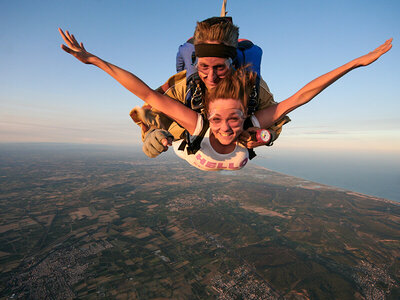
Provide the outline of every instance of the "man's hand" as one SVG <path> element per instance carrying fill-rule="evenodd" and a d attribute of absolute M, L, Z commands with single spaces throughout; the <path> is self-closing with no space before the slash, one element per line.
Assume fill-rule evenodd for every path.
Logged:
<path fill-rule="evenodd" d="M 257 140 L 252 140 L 251 135 L 251 133 L 255 134 L 260 128 L 255 127 L 251 127 L 244 131 L 243 131 L 239 137 L 239 142 L 247 148 L 250 149 L 265 145 L 268 143 L 262 143 L 255 141 Z M 272 132 L 269 129 L 270 133 Z"/>
<path fill-rule="evenodd" d="M 160 154 L 168 150 L 168 146 L 171 146 L 174 139 L 173 137 L 168 131 L 160 129 L 154 129 L 146 134 L 144 141 L 143 147 L 143 151 L 148 157 L 153 158 L 157 157 Z"/>

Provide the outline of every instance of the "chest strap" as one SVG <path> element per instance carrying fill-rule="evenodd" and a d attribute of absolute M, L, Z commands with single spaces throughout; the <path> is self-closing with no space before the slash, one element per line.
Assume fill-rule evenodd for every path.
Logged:
<path fill-rule="evenodd" d="M 187 92 L 185 100 L 185 105 L 193 110 L 197 112 L 201 112 L 204 106 L 203 103 L 203 92 L 205 89 L 204 84 L 201 80 L 197 72 L 193 74 L 187 79 Z"/>
<path fill-rule="evenodd" d="M 209 127 L 209 122 L 202 114 L 203 122 L 203 126 L 201 131 L 195 138 L 191 143 L 190 139 L 190 135 L 186 129 L 185 134 L 185 139 L 183 140 L 177 150 L 184 151 L 184 150 L 187 144 L 187 152 L 189 155 L 194 154 L 201 148 L 201 143 Z"/>
<path fill-rule="evenodd" d="M 254 126 L 251 120 L 251 117 L 247 117 L 245 121 L 243 127 L 245 131 L 247 129 Z M 256 155 L 255 151 L 253 150 L 255 149 L 251 149 L 247 148 L 247 149 L 249 153 L 249 158 L 250 160 L 254 158 Z"/>

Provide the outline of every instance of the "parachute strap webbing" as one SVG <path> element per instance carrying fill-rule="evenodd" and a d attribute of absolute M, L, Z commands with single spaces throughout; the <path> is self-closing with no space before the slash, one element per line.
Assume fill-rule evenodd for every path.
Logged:
<path fill-rule="evenodd" d="M 259 88 L 260 84 L 259 81 L 260 81 L 258 76 L 257 75 L 256 82 L 253 86 L 248 99 L 248 109 L 247 111 L 248 115 L 252 115 L 253 114 L 257 111 L 259 104 Z"/>
<path fill-rule="evenodd" d="M 243 129 L 245 130 L 249 128 L 254 126 L 251 120 L 251 117 L 247 117 L 249 118 L 246 118 L 244 123 L 243 125 Z M 252 160 L 256 155 L 255 151 L 254 150 L 254 149 L 247 148 L 249 155 L 249 159 Z"/>
<path fill-rule="evenodd" d="M 189 155 L 194 154 L 201 148 L 201 143 L 209 127 L 209 121 L 205 118 L 204 114 L 200 116 L 203 118 L 203 126 L 201 131 L 191 143 L 190 139 L 190 135 L 186 129 L 185 134 L 185 138 L 181 143 L 178 148 L 178 150 L 183 151 L 187 145 L 187 152 Z"/>
<path fill-rule="evenodd" d="M 197 72 L 193 74 L 187 79 L 187 92 L 185 100 L 185 105 L 195 111 L 201 113 L 203 113 L 204 106 L 203 103 L 203 95 L 205 90 L 205 86 L 203 82 L 200 78 Z"/>

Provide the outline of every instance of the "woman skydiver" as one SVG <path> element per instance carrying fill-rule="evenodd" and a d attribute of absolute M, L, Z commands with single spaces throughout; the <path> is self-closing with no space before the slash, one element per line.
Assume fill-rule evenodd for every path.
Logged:
<path fill-rule="evenodd" d="M 208 171 L 219 170 L 237 170 L 243 167 L 248 161 L 248 150 L 238 143 L 238 138 L 243 130 L 243 124 L 247 116 L 247 99 L 254 84 L 255 74 L 247 72 L 243 68 L 229 73 L 219 84 L 206 95 L 206 117 L 190 109 L 180 102 L 172 99 L 153 90 L 137 77 L 131 73 L 107 62 L 86 51 L 82 43 L 78 43 L 74 36 L 67 31 L 58 30 L 67 45 L 61 45 L 62 49 L 72 55 L 85 64 L 93 64 L 106 72 L 132 93 L 156 109 L 165 114 L 185 128 L 190 135 L 192 142 L 201 132 L 206 130 L 199 149 L 194 155 L 187 151 L 188 144 L 182 149 L 180 140 L 173 143 L 174 149 L 178 156 L 186 160 L 192 165 L 200 169 Z M 292 96 L 281 102 L 262 110 L 256 111 L 252 118 L 253 124 L 257 124 L 261 128 L 268 128 L 287 114 L 297 108 L 307 103 L 327 87 L 350 71 L 362 66 L 366 66 L 374 62 L 382 55 L 391 49 L 392 38 L 371 52 L 355 59 L 315 79 L 307 84 Z"/>

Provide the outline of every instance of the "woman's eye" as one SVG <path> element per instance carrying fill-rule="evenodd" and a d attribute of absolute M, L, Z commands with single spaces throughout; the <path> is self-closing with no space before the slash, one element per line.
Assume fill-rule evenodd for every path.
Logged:
<path fill-rule="evenodd" d="M 228 122 L 232 124 L 236 124 L 240 123 L 240 120 L 242 119 L 238 118 L 231 118 L 227 120 L 229 121 Z"/>

